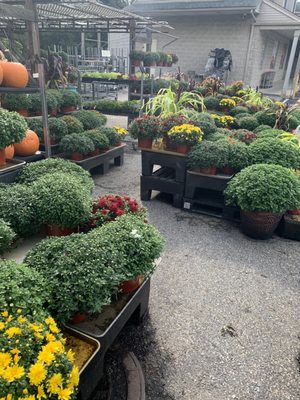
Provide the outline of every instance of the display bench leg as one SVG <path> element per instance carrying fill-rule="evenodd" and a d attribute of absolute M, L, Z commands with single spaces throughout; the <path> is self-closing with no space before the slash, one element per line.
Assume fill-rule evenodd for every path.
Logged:
<path fill-rule="evenodd" d="M 143 177 L 144 176 L 141 176 L 140 181 L 140 197 L 142 201 L 150 201 L 151 199 L 152 191 L 147 184 L 145 184 Z"/>
<path fill-rule="evenodd" d="M 150 280 L 149 280 L 146 287 L 144 289 L 143 295 L 140 302 L 138 306 L 132 315 L 129 321 L 137 325 L 141 324 L 144 321 L 148 314 L 149 310 L 149 306 L 150 288 Z"/>
<path fill-rule="evenodd" d="M 174 194 L 173 195 L 173 206 L 176 208 L 182 208 L 183 199 L 182 195 Z"/>
<path fill-rule="evenodd" d="M 124 162 L 124 154 L 123 154 L 119 156 L 115 158 L 114 159 L 114 165 L 117 166 L 122 166 Z"/>

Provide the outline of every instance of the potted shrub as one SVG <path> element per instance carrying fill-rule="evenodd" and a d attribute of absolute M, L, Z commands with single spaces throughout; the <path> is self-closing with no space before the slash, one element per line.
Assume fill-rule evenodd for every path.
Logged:
<path fill-rule="evenodd" d="M 275 126 L 276 122 L 276 113 L 271 111 L 272 110 L 265 110 L 255 113 L 254 115 L 260 125 L 267 125 L 272 128 Z"/>
<path fill-rule="evenodd" d="M 10 313 L 8 319 L 8 311 L 4 309 L 0 315 L 0 325 L 6 328 L 0 331 L 1 358 L 4 378 L 1 379 L 0 388 L 1 395 L 6 399 L 15 399 L 26 398 L 71 399 L 75 398 L 79 381 L 79 372 L 77 367 L 73 363 L 73 353 L 66 350 L 62 336 L 53 318 L 40 312 L 33 316 L 29 316 L 23 313 L 20 308 L 19 312 Z"/>
<path fill-rule="evenodd" d="M 0 140 L 0 167 L 6 165 L 5 148 L 10 145 L 21 141 L 25 137 L 28 127 L 26 121 L 22 116 L 15 112 L 11 112 L 4 110 L 0 110 L 0 125 L 1 129 Z"/>
<path fill-rule="evenodd" d="M 253 142 L 257 137 L 258 136 L 254 133 L 246 129 L 236 129 L 238 130 L 234 130 L 230 131 L 229 136 L 230 137 L 234 139 L 238 140 L 246 144 L 249 144 Z"/>
<path fill-rule="evenodd" d="M 245 116 L 241 118 L 239 118 L 237 122 L 240 129 L 246 129 L 250 131 L 252 131 L 259 126 L 259 124 L 255 116 Z"/>
<path fill-rule="evenodd" d="M 157 66 L 164 66 L 167 62 L 167 54 L 163 52 L 158 52 L 159 58 L 159 60 L 157 62 Z"/>
<path fill-rule="evenodd" d="M 160 60 L 160 57 L 158 53 L 154 52 L 146 52 L 144 56 L 143 62 L 144 60 L 144 66 L 148 67 L 152 67 L 156 66 L 156 62 Z"/>
<path fill-rule="evenodd" d="M 98 128 L 99 132 L 107 137 L 109 142 L 109 146 L 116 146 L 117 144 L 120 140 L 119 136 L 115 128 L 111 127 L 102 127 Z"/>
<path fill-rule="evenodd" d="M 235 123 L 236 119 L 233 117 L 229 115 L 223 115 L 211 114 L 214 119 L 216 125 L 220 128 L 224 128 L 231 129 L 231 128 Z"/>
<path fill-rule="evenodd" d="M 8 110 L 10 111 L 14 111 L 18 112 L 21 116 L 27 117 L 29 116 L 30 100 L 29 96 L 26 94 L 22 94 L 7 93 L 4 97 L 2 102 L 2 106 Z"/>
<path fill-rule="evenodd" d="M 50 140 L 50 144 L 53 145 L 58 144 L 62 138 L 68 134 L 68 126 L 66 122 L 61 118 L 49 118 L 48 123 L 49 132 Z"/>
<path fill-rule="evenodd" d="M 78 230 L 78 226 L 83 223 L 89 218 L 91 209 L 91 200 L 90 193 L 85 186 L 83 186 L 79 179 L 66 173 L 56 172 L 57 173 L 47 174 L 40 177 L 32 184 L 32 191 L 35 202 L 36 214 L 37 218 L 41 224 L 45 224 L 47 233 L 51 236 L 62 236 L 67 235 Z"/>
<path fill-rule="evenodd" d="M 229 113 L 232 108 L 236 107 L 236 103 L 233 99 L 229 98 L 225 98 L 220 100 L 219 104 L 223 112 L 228 113 Z"/>
<path fill-rule="evenodd" d="M 82 123 L 84 130 L 90 130 L 98 127 L 104 124 L 105 119 L 97 112 L 90 110 L 80 110 L 72 113 L 72 116 L 76 118 Z"/>
<path fill-rule="evenodd" d="M 48 114 L 50 114 L 52 116 L 56 116 L 58 108 L 58 103 L 57 96 L 54 95 L 51 91 L 47 91 L 46 94 L 47 102 Z"/>
<path fill-rule="evenodd" d="M 172 58 L 172 64 L 177 64 L 177 63 L 179 59 L 177 55 L 173 53 L 170 54 L 170 55 Z"/>
<path fill-rule="evenodd" d="M 18 264 L 16 261 L 0 259 L 0 297 L 1 311 L 5 309 L 9 313 L 17 313 L 21 308 L 26 315 L 34 315 L 42 309 L 44 308 L 48 301 L 49 293 L 48 282 L 41 274 L 34 269 L 29 267 L 24 264 Z"/>
<path fill-rule="evenodd" d="M 94 150 L 90 152 L 90 156 L 94 156 L 99 155 L 101 151 L 107 151 L 109 148 L 109 141 L 106 135 L 102 133 L 99 130 L 95 129 L 93 130 L 85 131 L 84 134 L 87 137 L 93 142 L 94 146 Z"/>
<path fill-rule="evenodd" d="M 53 116 L 55 116 L 60 110 L 63 104 L 63 91 L 55 89 L 47 89 L 47 96 L 48 98 L 48 94 L 55 97 L 57 105 L 57 109 L 52 111 Z"/>
<path fill-rule="evenodd" d="M 66 115 L 60 118 L 67 124 L 68 131 L 68 134 L 81 133 L 85 130 L 84 129 L 83 125 L 78 119 L 74 117 L 69 115 Z"/>
<path fill-rule="evenodd" d="M 205 107 L 209 110 L 218 110 L 219 108 L 219 101 L 217 97 L 212 96 L 208 96 L 204 98 L 204 103 Z"/>
<path fill-rule="evenodd" d="M 118 137 L 119 140 L 115 143 L 115 146 L 120 146 L 122 142 L 127 134 L 128 133 L 126 129 L 122 127 L 116 126 L 114 126 L 115 131 L 116 130 Z"/>
<path fill-rule="evenodd" d="M 162 135 L 164 144 L 165 150 L 175 151 L 177 146 L 173 143 L 171 143 L 169 138 L 168 133 L 172 128 L 179 125 L 183 125 L 183 124 L 188 122 L 188 118 L 185 115 L 176 113 L 178 114 L 172 114 L 169 116 L 161 118 L 159 122 L 159 126 L 160 134 Z"/>
<path fill-rule="evenodd" d="M 128 132 L 134 139 L 138 139 L 138 143 L 139 147 L 146 148 L 152 148 L 152 143 L 154 139 L 158 138 L 160 134 L 159 121 L 158 117 L 148 115 L 144 115 L 144 116 L 137 118 L 130 124 Z"/>
<path fill-rule="evenodd" d="M 248 107 L 244 106 L 236 106 L 232 108 L 231 107 L 230 114 L 231 115 L 234 117 L 239 114 L 249 114 L 250 116 L 250 109 L 249 111 Z"/>
<path fill-rule="evenodd" d="M 230 181 L 225 191 L 229 204 L 237 204 L 241 209 L 242 230 L 249 236 L 259 239 L 266 239 L 270 238 L 281 220 L 283 214 L 288 210 L 300 207 L 300 187 L 298 178 L 288 169 L 279 165 L 269 164 L 257 164 L 245 168 Z"/>
<path fill-rule="evenodd" d="M 291 142 L 282 140 L 275 138 L 266 138 L 264 139 L 258 139 L 249 145 L 248 154 L 249 152 L 249 160 L 250 164 L 258 164 L 263 163 L 280 165 L 284 167 L 298 169 L 300 168 L 300 148 Z"/>
<path fill-rule="evenodd" d="M 29 102 L 30 100 L 29 106 L 30 114 L 33 116 L 41 116 L 42 114 L 42 106 L 41 97 L 40 93 L 38 93 L 28 94 L 29 98 Z"/>
<path fill-rule="evenodd" d="M 15 233 L 10 226 L 10 224 L 6 222 L 2 219 L 0 219 L 0 257 L 2 256 L 5 251 L 9 250 L 14 241 L 16 237 Z"/>
<path fill-rule="evenodd" d="M 74 133 L 63 137 L 60 143 L 60 150 L 68 156 L 71 160 L 80 161 L 84 159 L 90 153 L 96 149 L 93 142 L 87 135 Z"/>
<path fill-rule="evenodd" d="M 52 314 L 60 324 L 73 321 L 78 322 L 78 317 L 85 319 L 88 315 L 100 312 L 103 306 L 110 304 L 112 295 L 116 294 L 118 285 L 126 276 L 123 270 L 123 248 L 110 242 L 111 237 L 100 234 L 100 228 L 93 231 L 99 231 L 97 235 L 89 233 L 72 235 L 67 237 L 48 238 L 40 242 L 27 254 L 25 261 L 28 266 L 35 269 L 46 277 L 49 283 L 50 290 L 49 303 L 48 307 Z"/>
<path fill-rule="evenodd" d="M 131 63 L 132 65 L 137 67 L 141 65 L 141 63 L 144 59 L 144 57 L 145 53 L 142 51 L 134 50 L 132 51 L 131 51 L 129 56 L 131 61 Z"/>
<path fill-rule="evenodd" d="M 245 143 L 235 142 L 228 141 L 228 159 L 227 164 L 222 170 L 222 172 L 228 175 L 231 175 L 243 169 L 249 165 L 248 147 Z"/>
<path fill-rule="evenodd" d="M 146 210 L 134 199 L 127 196 L 113 195 L 105 195 L 101 196 L 93 201 L 93 205 L 91 217 L 87 225 L 91 228 L 95 228 L 101 226 L 106 223 L 113 221 L 117 218 L 123 215 L 128 214 L 133 214 L 145 221 L 146 216 Z"/>
<path fill-rule="evenodd" d="M 36 133 L 41 140 L 42 142 L 43 140 L 43 122 L 42 118 L 27 118 L 26 121 L 28 125 L 28 128 Z"/>
<path fill-rule="evenodd" d="M 197 126 L 190 124 L 182 124 L 184 125 L 179 125 L 172 127 L 168 133 L 168 136 L 171 143 L 176 144 L 176 149 L 178 153 L 186 154 L 189 152 L 191 147 L 201 142 L 203 135 L 203 131 Z"/>
<path fill-rule="evenodd" d="M 61 91 L 62 95 L 62 104 L 61 109 L 63 113 L 65 113 L 72 112 L 76 110 L 77 106 L 79 106 L 81 102 L 81 98 L 79 94 L 75 92 L 68 90 L 63 90 Z"/>
<path fill-rule="evenodd" d="M 228 164 L 228 146 L 226 142 L 222 141 L 216 142 L 212 142 L 205 140 L 203 142 L 194 147 L 188 155 L 188 165 L 191 169 L 204 174 L 211 175 L 215 175 L 217 171 L 217 168 L 222 168 Z"/>
<path fill-rule="evenodd" d="M 69 174 L 73 176 L 79 180 L 82 185 L 86 187 L 90 193 L 94 188 L 93 180 L 90 174 L 81 167 L 76 164 L 69 161 L 59 158 L 50 158 L 48 159 L 39 161 L 25 165 L 17 177 L 17 182 L 24 184 L 30 184 L 36 181 L 40 177 L 46 174 L 51 174 L 58 171 L 64 173 Z M 27 186 L 23 185 L 21 186 L 27 188 Z"/>

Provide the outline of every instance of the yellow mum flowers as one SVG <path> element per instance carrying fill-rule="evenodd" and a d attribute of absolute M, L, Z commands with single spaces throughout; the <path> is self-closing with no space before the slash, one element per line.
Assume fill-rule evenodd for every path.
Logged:
<path fill-rule="evenodd" d="M 171 142 L 179 144 L 183 144 L 194 145 L 201 142 L 204 133 L 203 132 L 200 128 L 194 125 L 190 124 L 181 124 L 183 125 L 178 125 L 171 128 L 167 134 Z"/>

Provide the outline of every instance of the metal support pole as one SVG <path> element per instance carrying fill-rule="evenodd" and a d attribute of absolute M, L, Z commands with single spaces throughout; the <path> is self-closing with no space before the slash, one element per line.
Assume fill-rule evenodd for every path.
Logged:
<path fill-rule="evenodd" d="M 144 99 L 144 67 L 143 64 L 140 68 L 141 72 L 141 87 L 140 92 L 141 90 L 140 97 L 140 108 L 139 115 L 140 117 L 143 113 Z"/>
<path fill-rule="evenodd" d="M 40 92 L 42 105 L 42 109 L 43 129 L 43 136 L 45 145 L 45 149 L 46 157 L 47 158 L 51 157 L 51 151 L 49 134 L 48 123 L 48 110 L 47 103 L 45 86 L 44 69 L 44 65 L 40 63 L 39 63 L 37 67 L 38 69 L 38 75 Z"/>
<path fill-rule="evenodd" d="M 98 59 L 102 58 L 101 57 L 101 32 L 97 31 L 97 47 Z"/>
<path fill-rule="evenodd" d="M 81 59 L 84 60 L 85 58 L 85 32 L 81 32 Z"/>
<path fill-rule="evenodd" d="M 286 96 L 288 91 L 290 78 L 291 73 L 295 56 L 299 38 L 300 34 L 300 30 L 296 30 L 294 33 L 294 36 L 289 59 L 285 77 L 283 88 L 283 95 Z"/>

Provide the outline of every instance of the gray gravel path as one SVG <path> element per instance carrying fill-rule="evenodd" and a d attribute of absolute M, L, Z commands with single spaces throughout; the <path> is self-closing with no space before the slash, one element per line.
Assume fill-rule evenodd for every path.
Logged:
<path fill-rule="evenodd" d="M 300 265 L 300 243 L 275 237 L 268 241 L 256 241 L 248 238 L 239 232 L 238 226 L 213 218 L 184 212 L 156 199 L 145 203 L 149 211 L 150 220 L 166 237 L 166 245 L 161 262 L 152 279 L 150 315 L 140 327 L 127 327 L 119 339 L 123 346 L 134 352 L 142 363 L 145 372 L 147 400 L 295 400 L 300 399 L 300 378 L 298 358 L 300 351 L 300 329 L 299 325 L 300 309 L 299 297 Z M 115 167 L 106 175 L 95 178 L 97 193 L 119 193 L 139 197 L 140 153 L 128 149 L 123 168 Z"/>

